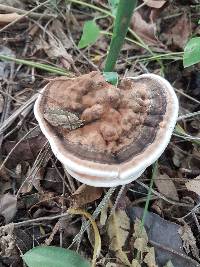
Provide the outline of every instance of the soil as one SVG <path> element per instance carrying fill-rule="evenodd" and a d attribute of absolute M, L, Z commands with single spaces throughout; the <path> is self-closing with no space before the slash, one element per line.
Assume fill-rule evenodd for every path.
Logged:
<path fill-rule="evenodd" d="M 19 267 L 24 266 L 21 255 L 36 246 L 49 245 L 77 250 L 85 259 L 91 261 L 94 247 L 92 228 L 77 237 L 84 222 L 82 215 L 63 216 L 70 207 L 77 207 L 94 215 L 101 239 L 101 253 L 97 260 L 96 267 L 123 267 L 131 265 L 135 255 L 147 256 L 145 262 L 141 259 L 141 267 L 162 266 L 187 267 L 199 266 L 200 234 L 200 216 L 199 212 L 200 186 L 200 68 L 199 64 L 186 68 L 183 67 L 183 53 L 185 45 L 192 36 L 200 36 L 199 23 L 200 4 L 197 0 L 180 0 L 170 1 L 156 0 L 146 1 L 138 0 L 138 9 L 133 16 L 130 27 L 134 32 L 129 31 L 115 68 L 122 82 L 117 89 L 104 81 L 99 73 L 103 71 L 113 25 L 112 11 L 108 2 L 116 2 L 103 0 L 79 1 L 53 1 L 8 0 L 0 2 L 0 55 L 27 60 L 30 64 L 5 60 L 0 60 L 0 250 L 0 267 Z M 107 151 L 109 158 L 123 151 L 133 140 L 136 145 L 132 150 L 136 154 L 142 152 L 144 144 L 153 142 L 155 133 L 165 111 L 162 93 L 159 101 L 152 99 L 154 111 L 151 117 L 149 98 L 153 95 L 143 84 L 127 81 L 125 77 L 134 77 L 145 73 L 154 73 L 165 77 L 173 86 L 180 103 L 179 119 L 168 146 L 154 167 L 150 167 L 136 180 L 125 186 L 110 189 L 89 187 L 81 184 L 70 176 L 54 156 L 46 139 L 41 132 L 33 113 L 33 107 L 39 90 L 50 84 L 49 90 L 54 101 L 49 97 L 45 99 L 48 103 L 43 113 L 52 108 L 66 112 L 71 112 L 71 119 L 74 124 L 71 132 L 68 123 L 66 119 L 66 128 L 51 126 L 56 135 L 63 135 L 63 144 L 76 142 L 76 152 L 87 158 L 92 144 L 97 160 L 102 161 L 102 155 Z M 84 23 L 94 19 L 102 32 L 97 41 L 81 49 L 77 48 L 81 37 Z M 143 219 L 149 240 L 136 239 L 135 231 L 141 229 L 135 217 Z M 140 253 L 138 249 L 141 243 L 148 242 L 148 246 Z M 51 71 L 42 65 L 34 65 L 34 62 L 51 66 Z M 140 133 L 141 127 L 145 127 L 144 136 Z M 19 20 L 19 14 L 25 16 Z M 76 78 L 76 87 L 72 78 Z M 147 216 L 138 216 L 138 212 Z M 152 251 L 150 255 L 143 251 Z M 147 264 L 147 258 L 153 261 Z M 192 113 L 189 117 L 182 116 Z M 182 235 L 177 231 L 181 228 Z M 147 205 L 149 213 L 145 211 Z"/>

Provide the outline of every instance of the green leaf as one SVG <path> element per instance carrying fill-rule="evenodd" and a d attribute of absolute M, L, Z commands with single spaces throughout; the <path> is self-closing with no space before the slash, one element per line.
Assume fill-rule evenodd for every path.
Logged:
<path fill-rule="evenodd" d="M 96 24 L 94 20 L 89 20 L 91 21 L 86 21 L 83 27 L 83 32 L 82 34 L 80 42 L 79 40 L 78 48 L 83 48 L 96 42 L 96 41 L 100 35 L 100 29 L 97 24 Z"/>
<path fill-rule="evenodd" d="M 24 260 L 28 267 L 90 267 L 90 265 L 88 261 L 87 261 L 74 251 L 58 247 L 50 246 L 39 246 L 32 249 L 27 252 L 22 256 Z"/>
<path fill-rule="evenodd" d="M 194 37 L 196 38 L 192 38 L 186 45 L 185 50 L 184 48 L 183 63 L 184 67 L 188 67 L 200 62 L 200 37 Z"/>
<path fill-rule="evenodd" d="M 111 8 L 111 11 L 114 16 L 116 16 L 118 6 L 119 2 L 119 0 L 108 0 L 109 4 Z"/>
<path fill-rule="evenodd" d="M 106 81 L 112 84 L 117 86 L 118 82 L 118 74 L 115 72 L 103 72 L 103 75 Z"/>

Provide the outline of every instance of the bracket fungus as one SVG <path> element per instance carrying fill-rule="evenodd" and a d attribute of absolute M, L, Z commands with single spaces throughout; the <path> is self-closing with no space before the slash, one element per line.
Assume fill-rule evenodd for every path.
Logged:
<path fill-rule="evenodd" d="M 70 175 L 83 183 L 98 187 L 110 187 L 129 183 L 139 177 L 145 170 L 149 166 L 158 159 L 163 152 L 170 140 L 178 115 L 178 100 L 171 85 L 163 78 L 154 74 L 145 74 L 135 78 L 130 78 L 122 79 L 118 87 L 109 84 L 99 72 L 95 71 L 76 78 L 71 79 L 64 77 L 57 78 L 49 82 L 42 91 L 35 103 L 34 110 L 35 116 L 38 121 L 42 131 L 49 141 L 52 149 L 55 155 L 64 166 Z"/>

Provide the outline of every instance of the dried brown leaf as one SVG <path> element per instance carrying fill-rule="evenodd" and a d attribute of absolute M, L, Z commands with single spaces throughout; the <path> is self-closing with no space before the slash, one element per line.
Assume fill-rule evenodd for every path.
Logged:
<path fill-rule="evenodd" d="M 170 259 L 163 267 L 174 267 L 174 266 L 171 261 Z"/>
<path fill-rule="evenodd" d="M 134 228 L 133 237 L 138 238 L 143 238 L 146 242 L 147 244 L 148 240 L 148 237 L 146 231 L 144 227 L 142 227 L 142 224 L 141 219 L 140 221 L 137 217 L 134 224 Z"/>
<path fill-rule="evenodd" d="M 146 5 L 153 8 L 158 8 L 158 9 L 162 7 L 166 2 L 165 0 L 143 0 Z"/>
<path fill-rule="evenodd" d="M 39 151 L 44 145 L 47 141 L 48 140 L 44 137 L 45 136 L 41 134 L 39 135 L 34 137 L 28 138 L 27 139 L 20 142 L 14 150 L 9 158 L 9 164 L 11 164 L 11 167 L 16 166 L 19 162 L 23 161 L 27 161 L 35 159 Z M 7 141 L 6 143 L 5 141 L 4 147 L 6 151 L 7 154 L 12 150 L 15 145 L 16 145 L 17 141 Z"/>
<path fill-rule="evenodd" d="M 50 30 L 51 28 L 51 30 L 54 34 L 59 40 L 62 44 L 64 47 L 64 48 L 68 49 L 73 47 L 73 43 L 71 41 L 67 36 L 64 31 L 63 26 L 63 24 L 58 20 L 54 20 L 52 23 Z"/>
<path fill-rule="evenodd" d="M 116 256 L 126 265 L 131 266 L 131 265 L 125 252 L 123 252 L 123 247 L 127 238 L 129 234 L 130 226 L 130 220 L 125 211 L 123 210 L 117 210 L 110 218 L 108 222 L 108 234 L 110 241 L 110 243 L 109 248 L 114 251 L 116 252 Z"/>
<path fill-rule="evenodd" d="M 183 246 L 187 254 L 189 254 L 191 252 L 193 256 L 194 257 L 199 260 L 200 260 L 199 254 L 199 250 L 198 250 L 196 242 L 196 238 L 195 238 L 191 229 L 189 225 L 185 223 L 183 227 L 179 228 L 179 230 L 178 231 L 183 241 Z"/>
<path fill-rule="evenodd" d="M 167 197 L 171 199 L 176 200 L 178 201 L 179 199 L 178 195 L 177 190 L 173 181 L 167 174 L 162 174 L 164 175 L 159 174 L 155 179 L 154 181 L 156 186 L 158 189 L 158 191 Z"/>
<path fill-rule="evenodd" d="M 199 195 L 200 197 L 200 175 L 195 178 L 189 181 L 185 184 L 186 188 L 190 191 L 192 191 Z"/>
<path fill-rule="evenodd" d="M 160 42 L 156 36 L 156 24 L 151 22 L 148 22 L 143 19 L 141 15 L 137 10 L 133 15 L 131 23 L 131 27 L 134 31 L 146 44 L 155 46 L 164 47 L 164 45 Z"/>
<path fill-rule="evenodd" d="M 132 262 L 131 267 L 141 267 L 140 263 L 135 259 L 133 259 Z"/>
<path fill-rule="evenodd" d="M 152 248 L 149 248 L 149 250 L 144 259 L 144 261 L 147 265 L 149 267 L 158 267 L 157 263 L 156 265 L 155 256 L 155 252 L 154 247 L 150 247 Z"/>
<path fill-rule="evenodd" d="M 85 205 L 89 203 L 93 202 L 101 197 L 101 196 L 103 192 L 103 188 L 98 187 L 94 187 L 83 184 L 73 193 L 73 194 L 70 198 L 71 206 L 75 207 L 77 208 Z"/>
<path fill-rule="evenodd" d="M 142 255 L 144 252 L 148 252 L 149 250 L 148 245 L 147 247 L 147 243 L 148 243 L 146 239 L 142 238 L 139 238 L 139 237 L 135 240 L 134 244 L 134 248 L 141 252 Z"/>
<path fill-rule="evenodd" d="M 183 14 L 183 15 L 179 17 L 173 27 L 169 27 L 167 32 L 163 34 L 162 35 L 165 40 L 166 40 L 166 44 L 172 46 L 176 48 L 183 49 L 185 46 L 191 33 L 191 25 L 188 17 L 187 14 Z"/>
<path fill-rule="evenodd" d="M 17 200 L 16 196 L 9 194 L 11 193 L 6 193 L 0 197 L 0 214 L 4 216 L 6 224 L 7 223 L 9 223 L 11 221 L 15 214 L 17 210 Z"/>
<path fill-rule="evenodd" d="M 13 234 L 14 226 L 14 224 L 9 224 L 0 228 L 0 256 L 6 257 L 10 257 L 12 254 L 15 247 L 15 238 Z"/>
<path fill-rule="evenodd" d="M 57 38 L 55 39 L 51 37 L 48 38 L 48 40 L 42 39 L 44 38 L 40 35 L 39 37 L 35 38 L 35 42 L 36 50 L 44 50 L 44 51 L 47 55 L 49 58 L 54 59 L 60 58 L 65 68 L 68 69 L 73 65 L 73 61 L 72 57 L 66 50 L 62 43 Z"/>

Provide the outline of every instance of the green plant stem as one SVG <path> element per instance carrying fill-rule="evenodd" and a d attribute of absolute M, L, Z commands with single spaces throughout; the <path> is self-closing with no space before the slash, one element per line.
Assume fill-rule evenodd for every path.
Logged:
<path fill-rule="evenodd" d="M 54 73 L 61 75 L 70 76 L 70 73 L 61 68 L 55 67 L 45 64 L 37 63 L 29 60 L 25 60 L 13 58 L 9 56 L 4 55 L 0 55 L 0 59 L 2 60 L 11 61 L 15 62 L 17 64 L 21 64 L 40 69 L 45 70 L 49 72 Z"/>
<path fill-rule="evenodd" d="M 115 16 L 110 12 L 106 9 L 98 7 L 92 4 L 90 4 L 84 1 L 78 0 L 66 0 L 69 2 L 80 4 L 80 5 L 85 6 L 98 11 L 113 18 L 115 18 Z M 129 39 L 129 41 L 133 42 L 141 47 L 142 47 L 148 51 L 152 56 L 155 56 L 154 52 L 150 49 L 148 45 L 135 33 L 132 29 L 128 28 L 129 33 L 139 42 L 134 42 L 134 40 L 133 39 Z M 155 59 L 160 65 L 163 72 L 164 67 L 162 63 L 159 58 L 155 58 Z"/>
<path fill-rule="evenodd" d="M 113 34 L 109 51 L 106 61 L 104 72 L 112 72 L 114 68 L 120 51 L 127 33 L 130 22 L 133 12 L 134 8 L 136 7 L 137 1 L 138 0 L 120 0 L 119 3 L 118 7 L 115 21 L 114 25 Z"/>
<path fill-rule="evenodd" d="M 147 48 L 140 43 L 130 38 L 126 37 L 125 36 L 125 40 L 126 40 L 139 46 L 145 49 Z M 113 33 L 106 31 L 100 31 L 101 34 L 111 36 L 112 38 L 113 34 Z"/>
<path fill-rule="evenodd" d="M 142 236 L 142 232 L 144 227 L 145 220 L 148 210 L 149 205 L 151 198 L 152 190 L 155 177 L 157 174 L 158 164 L 157 160 L 153 165 L 153 167 L 151 179 L 150 183 L 147 197 L 145 205 L 143 214 L 141 222 L 141 234 Z M 137 253 L 136 259 L 139 261 L 139 250 Z"/>
<path fill-rule="evenodd" d="M 141 223 L 141 230 L 144 226 L 145 220 L 149 205 L 151 197 L 152 190 L 153 186 L 154 180 L 157 174 L 158 164 L 157 160 L 153 165 L 153 167 L 151 179 L 149 187 L 149 189 L 146 202 Z"/>

